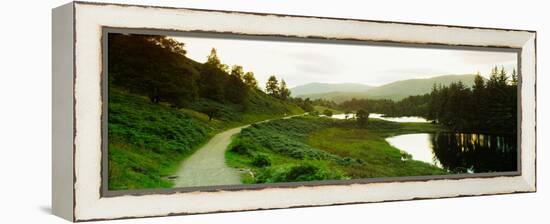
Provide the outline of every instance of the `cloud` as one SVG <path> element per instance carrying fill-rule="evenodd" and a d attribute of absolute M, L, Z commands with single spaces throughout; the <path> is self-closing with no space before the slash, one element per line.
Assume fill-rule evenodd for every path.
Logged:
<path fill-rule="evenodd" d="M 245 70 L 255 72 L 256 77 L 260 83 L 264 83 L 270 75 L 274 75 L 285 80 L 290 87 L 313 82 L 336 83 L 358 83 L 378 85 L 405 79 L 426 78 L 440 75 L 455 74 L 472 74 L 479 71 L 484 75 L 488 74 L 492 66 L 503 66 L 510 71 L 516 64 L 517 54 L 512 52 L 477 51 L 467 50 L 422 48 L 393 47 L 361 45 L 351 45 L 278 41 L 267 41 L 213 38 L 199 38 L 177 37 L 180 41 L 184 42 L 190 58 L 204 62 L 212 47 L 216 48 L 223 63 L 243 65 Z"/>
<path fill-rule="evenodd" d="M 289 54 L 290 61 L 294 62 L 293 65 L 296 70 L 297 74 L 305 74 L 328 75 L 334 75 L 339 73 L 341 67 L 345 65 L 338 63 L 338 59 L 318 52 L 294 52 Z"/>

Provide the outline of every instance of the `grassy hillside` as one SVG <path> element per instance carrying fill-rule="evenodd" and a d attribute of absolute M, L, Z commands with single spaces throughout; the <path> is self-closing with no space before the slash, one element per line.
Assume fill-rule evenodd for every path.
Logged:
<path fill-rule="evenodd" d="M 374 87 L 372 86 L 355 83 L 337 83 L 333 84 L 329 83 L 310 83 L 298 86 L 291 88 L 292 95 L 300 97 L 301 95 L 312 94 L 322 93 L 335 92 L 343 91 L 350 92 L 363 92 Z"/>
<path fill-rule="evenodd" d="M 390 136 L 404 133 L 427 132 L 439 131 L 441 127 L 430 124 L 397 123 L 371 119 L 369 127 L 365 129 L 356 127 L 356 123 L 352 121 L 328 119 L 308 116 L 282 120 L 276 120 L 251 126 L 243 130 L 239 136 L 235 138 L 226 155 L 229 166 L 249 171 L 242 176 L 243 183 L 265 183 L 319 180 L 403 176 L 429 175 L 446 173 L 446 171 L 423 162 L 411 160 L 401 160 L 410 156 L 389 145 L 384 139 Z"/>
<path fill-rule="evenodd" d="M 221 62 L 213 47 L 206 63 L 199 63 L 186 56 L 185 44 L 166 36 L 109 33 L 108 38 L 108 66 L 109 102 L 108 106 L 109 186 L 110 190 L 171 187 L 172 183 L 169 176 L 175 172 L 182 160 L 192 153 L 212 136 L 222 130 L 259 121 L 295 114 L 300 114 L 305 111 L 288 101 L 287 95 L 277 94 L 267 95 L 259 90 L 253 72 L 245 72 L 242 66 L 234 65 L 230 67 Z M 288 90 L 283 84 L 276 86 L 278 93 Z"/>
<path fill-rule="evenodd" d="M 304 95 L 301 97 L 308 97 L 312 99 L 324 99 L 331 100 L 337 103 L 340 103 L 354 98 L 359 99 L 363 98 L 376 99 L 385 99 L 400 100 L 408 96 L 425 94 L 430 92 L 434 84 L 448 85 L 451 83 L 461 81 L 465 86 L 469 87 L 473 85 L 475 75 L 446 75 L 427 79 L 413 79 L 398 81 L 377 87 L 372 88 L 363 92 L 356 92 L 344 91 Z"/>
<path fill-rule="evenodd" d="M 275 116 L 280 116 L 305 113 L 302 109 L 291 103 L 280 100 L 270 96 L 259 90 L 252 90 L 249 94 L 248 101 L 245 106 L 226 102 L 222 103 L 207 99 L 202 98 L 195 101 L 189 106 L 188 110 L 202 111 L 206 108 L 216 108 L 219 110 L 214 120 L 217 121 L 221 121 L 225 126 L 232 127 L 272 118 Z M 203 117 L 204 121 L 209 121 L 207 116 Z"/>
<path fill-rule="evenodd" d="M 286 103 L 256 91 L 251 95 L 249 104 L 245 111 L 238 105 L 229 103 L 221 104 L 205 99 L 199 99 L 192 105 L 187 108 L 176 109 L 167 104 L 154 104 L 146 97 L 129 93 L 114 87 L 110 87 L 109 96 L 109 119 L 108 123 L 109 143 L 109 190 L 156 188 L 165 188 L 173 186 L 168 176 L 176 171 L 181 161 L 192 153 L 212 136 L 217 133 L 228 128 L 276 117 L 281 117 L 286 115 L 304 113 L 301 109 L 294 105 Z M 216 106 L 221 108 L 222 114 L 210 121 L 207 115 L 196 110 L 202 106 Z"/>

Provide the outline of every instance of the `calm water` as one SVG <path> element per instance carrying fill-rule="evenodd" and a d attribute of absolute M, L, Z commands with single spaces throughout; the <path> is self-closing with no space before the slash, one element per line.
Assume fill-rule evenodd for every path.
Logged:
<path fill-rule="evenodd" d="M 376 118 L 388 121 L 397 122 L 410 122 L 423 123 L 430 122 L 425 119 L 421 117 L 382 117 L 384 116 L 383 114 L 371 113 L 370 115 L 369 113 L 369 118 Z M 332 118 L 339 119 L 349 119 L 354 118 L 354 114 L 336 114 L 332 116 Z"/>
<path fill-rule="evenodd" d="M 420 134 L 408 134 L 391 137 L 386 139 L 391 145 L 412 155 L 412 159 L 426 162 L 453 172 L 460 173 L 475 173 L 492 172 L 517 171 L 517 139 L 515 135 L 496 135 L 474 134 L 450 133 L 440 133 L 434 134 L 422 133 Z"/>

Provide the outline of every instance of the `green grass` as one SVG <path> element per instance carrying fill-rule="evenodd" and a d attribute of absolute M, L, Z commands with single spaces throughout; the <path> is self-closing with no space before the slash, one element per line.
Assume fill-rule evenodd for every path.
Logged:
<path fill-rule="evenodd" d="M 425 175 L 444 174 L 445 171 L 426 163 L 413 160 L 402 160 L 403 157 L 409 157 L 408 155 L 404 155 L 400 150 L 393 147 L 384 139 L 397 133 L 429 132 L 431 130 L 423 127 L 407 127 L 410 125 L 404 124 L 402 130 L 396 130 L 392 126 L 388 131 L 382 128 L 376 129 L 356 129 L 337 127 L 330 128 L 315 132 L 310 135 L 308 141 L 312 146 L 337 155 L 361 159 L 364 163 L 358 165 L 348 166 L 341 166 L 337 165 L 336 168 L 342 170 L 352 178 L 394 177 L 399 176 L 416 176 Z M 371 124 L 376 122 L 374 120 Z"/>
<path fill-rule="evenodd" d="M 174 184 L 167 177 L 175 173 L 182 161 L 217 133 L 230 128 L 258 121 L 290 115 L 304 113 L 297 106 L 273 99 L 259 93 L 253 95 L 247 109 L 233 104 L 222 104 L 199 98 L 194 104 L 182 109 L 176 109 L 164 104 L 152 104 L 147 97 L 136 95 L 111 87 L 109 93 L 108 117 L 109 190 L 160 188 L 169 188 Z M 214 104 L 223 110 L 222 115 L 210 121 L 206 114 L 199 112 L 198 106 L 210 106 Z"/>
<path fill-rule="evenodd" d="M 113 190 L 164 187 L 170 187 L 171 183 L 166 177 L 177 169 L 177 163 L 190 154 L 201 144 L 207 140 L 217 130 L 185 113 L 180 112 L 165 105 L 156 105 L 149 103 L 147 98 L 129 94 L 113 89 L 109 94 L 109 119 L 108 124 L 109 146 L 109 189 Z"/>
<path fill-rule="evenodd" d="M 258 90 L 254 90 L 249 92 L 248 104 L 244 107 L 240 105 L 228 103 L 222 103 L 207 99 L 197 99 L 190 105 L 188 109 L 183 109 L 181 110 L 187 113 L 194 113 L 197 119 L 208 122 L 208 115 L 198 112 L 203 110 L 205 108 L 214 107 L 219 110 L 218 114 L 214 118 L 214 122 L 219 128 L 224 129 L 252 123 L 269 119 L 277 118 L 295 114 L 301 114 L 305 112 L 296 105 L 276 99 Z"/>
<path fill-rule="evenodd" d="M 358 128 L 354 121 L 337 120 L 307 116 L 283 120 L 276 120 L 251 126 L 243 130 L 240 135 L 235 138 L 226 154 L 227 161 L 230 166 L 248 170 L 242 177 L 243 183 L 266 183 L 317 180 L 328 180 L 382 177 L 411 176 L 445 174 L 444 170 L 423 162 L 411 160 L 402 160 L 402 157 L 410 156 L 391 146 L 383 139 L 398 134 L 441 131 L 441 127 L 432 124 L 422 123 L 398 123 L 385 121 L 377 119 L 371 119 L 367 128 Z M 266 158 L 270 165 L 257 166 L 258 157 Z"/>

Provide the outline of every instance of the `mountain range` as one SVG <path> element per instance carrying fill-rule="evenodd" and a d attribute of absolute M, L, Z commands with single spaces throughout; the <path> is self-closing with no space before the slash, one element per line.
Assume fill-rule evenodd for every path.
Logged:
<path fill-rule="evenodd" d="M 321 83 L 313 82 L 315 83 L 310 83 L 303 85 L 298 86 L 290 89 L 293 96 L 300 96 L 304 95 L 324 93 L 333 92 L 344 92 L 342 91 L 351 92 L 363 92 L 368 90 L 374 87 L 369 85 L 352 83 L 336 83 L 332 84 L 328 83 Z"/>
<path fill-rule="evenodd" d="M 297 97 L 315 99 L 322 99 L 331 100 L 338 103 L 354 98 L 358 99 L 362 98 L 377 99 L 383 99 L 400 100 L 412 95 L 421 95 L 431 92 L 433 85 L 448 85 L 452 83 L 461 81 L 465 86 L 469 87 L 473 86 L 475 75 L 471 74 L 466 74 L 464 75 L 446 75 L 423 79 L 412 79 L 396 81 L 391 83 L 376 87 L 361 84 L 343 83 L 338 84 L 318 83 L 311 83 L 291 88 L 292 95 Z"/>

